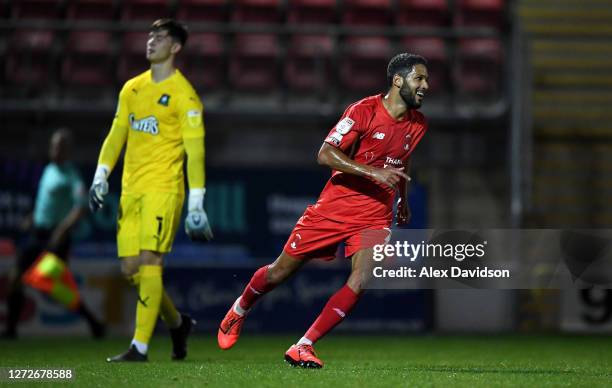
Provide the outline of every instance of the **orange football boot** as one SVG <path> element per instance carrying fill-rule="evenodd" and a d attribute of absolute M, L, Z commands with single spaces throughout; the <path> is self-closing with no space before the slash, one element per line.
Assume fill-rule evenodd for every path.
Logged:
<path fill-rule="evenodd" d="M 285 360 L 294 367 L 298 366 L 304 368 L 323 368 L 323 363 L 316 355 L 312 345 L 305 345 L 307 344 L 298 345 L 294 344 L 289 348 L 285 354 Z"/>
<path fill-rule="evenodd" d="M 219 327 L 218 334 L 218 345 L 221 349 L 226 350 L 231 348 L 236 343 L 239 338 L 241 329 L 246 315 L 241 316 L 234 311 L 234 305 L 232 305 L 222 321 Z"/>

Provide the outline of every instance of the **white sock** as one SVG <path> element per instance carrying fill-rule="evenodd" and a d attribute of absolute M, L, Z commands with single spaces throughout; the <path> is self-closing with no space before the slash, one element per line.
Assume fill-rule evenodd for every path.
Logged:
<path fill-rule="evenodd" d="M 308 345 L 312 346 L 313 342 L 305 337 L 303 337 L 298 341 L 297 345 Z"/>
<path fill-rule="evenodd" d="M 241 297 L 240 296 L 235 302 L 233 308 L 234 312 L 240 316 L 243 316 L 249 311 L 244 309 L 240 306 L 240 304 Z"/>
<path fill-rule="evenodd" d="M 148 349 L 148 345 L 144 343 L 138 341 L 134 339 L 133 339 L 131 343 L 131 345 L 134 345 L 138 351 L 140 353 L 144 355 L 145 354 L 147 354 Z"/>

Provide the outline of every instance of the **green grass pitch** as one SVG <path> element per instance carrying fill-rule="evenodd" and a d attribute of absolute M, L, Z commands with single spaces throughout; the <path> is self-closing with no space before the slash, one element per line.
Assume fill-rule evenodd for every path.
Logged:
<path fill-rule="evenodd" d="M 218 350 L 214 336 L 196 336 L 191 339 L 188 359 L 182 362 L 170 362 L 170 342 L 167 337 L 156 336 L 151 345 L 148 364 L 107 364 L 104 357 L 126 350 L 129 339 L 112 339 L 101 341 L 67 338 L 26 338 L 15 341 L 0 341 L 0 367 L 37 368 L 73 368 L 76 375 L 73 386 L 94 387 L 98 386 L 195 387 L 357 387 L 595 387 L 612 386 L 612 336 L 353 336 L 331 335 L 316 346 L 319 355 L 326 364 L 322 370 L 304 370 L 291 367 L 283 361 L 284 352 L 297 336 L 261 336 L 245 334 L 235 348 L 228 351 Z"/>

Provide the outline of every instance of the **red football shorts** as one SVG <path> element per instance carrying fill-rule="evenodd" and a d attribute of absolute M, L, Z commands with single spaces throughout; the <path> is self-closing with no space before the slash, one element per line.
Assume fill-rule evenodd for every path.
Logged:
<path fill-rule="evenodd" d="M 350 257 L 361 249 L 370 248 L 378 244 L 385 244 L 390 238 L 391 232 L 387 224 L 350 224 L 328 219 L 314 212 L 309 205 L 291 233 L 284 247 L 286 253 L 297 258 L 318 258 L 328 260 L 334 259 L 338 246 L 341 242 L 345 242 L 345 257 Z"/>

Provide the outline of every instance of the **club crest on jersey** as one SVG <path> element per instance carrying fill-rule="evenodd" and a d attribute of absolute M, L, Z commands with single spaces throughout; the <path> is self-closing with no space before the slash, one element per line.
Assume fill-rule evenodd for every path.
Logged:
<path fill-rule="evenodd" d="M 410 150 L 411 136 L 412 135 L 408 134 L 405 137 L 404 149 L 405 151 L 409 151 Z"/>
<path fill-rule="evenodd" d="M 200 126 L 202 122 L 201 113 L 199 110 L 191 110 L 187 112 L 187 117 L 189 125 L 194 128 Z"/>
<path fill-rule="evenodd" d="M 157 120 L 155 116 L 151 115 L 142 119 L 136 119 L 134 114 L 130 113 L 128 117 L 129 122 L 130 126 L 133 130 L 153 135 L 157 135 L 159 132 L 159 125 Z"/>
<path fill-rule="evenodd" d="M 158 101 L 157 103 L 159 104 L 167 107 L 169 105 L 169 101 L 170 97 L 168 94 L 162 94 L 162 95 Z"/>
<path fill-rule="evenodd" d="M 342 135 L 346 135 L 351 129 L 355 122 L 355 121 L 348 117 L 345 117 L 345 118 L 339 121 L 335 127 L 336 131 Z"/>

